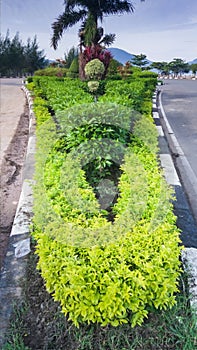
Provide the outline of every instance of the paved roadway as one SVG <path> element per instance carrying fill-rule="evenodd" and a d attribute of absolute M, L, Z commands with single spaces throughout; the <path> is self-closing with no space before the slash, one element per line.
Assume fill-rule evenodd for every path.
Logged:
<path fill-rule="evenodd" d="M 162 86 L 162 102 L 167 118 L 172 129 L 180 145 L 196 176 L 197 176 L 197 80 L 165 80 L 165 85 Z"/>
<path fill-rule="evenodd" d="M 178 219 L 177 223 L 182 232 L 182 241 L 186 247 L 193 247 L 197 248 L 197 80 L 164 80 L 165 84 L 161 88 L 161 100 L 164 111 L 164 118 L 166 118 L 169 125 L 165 131 L 172 151 L 177 156 L 173 157 L 182 181 L 184 191 L 176 185 L 175 188 L 177 200 L 175 203 L 175 214 L 177 215 Z M 191 211 L 187 203 L 187 200 L 190 202 Z M 170 133 L 174 132 L 174 136 Z"/>
<path fill-rule="evenodd" d="M 1 78 L 0 81 L 0 140 L 0 168 L 6 150 L 10 143 L 15 132 L 21 115 L 24 111 L 25 102 L 26 102 L 24 93 L 21 89 L 22 83 L 22 79 L 14 78 Z"/>

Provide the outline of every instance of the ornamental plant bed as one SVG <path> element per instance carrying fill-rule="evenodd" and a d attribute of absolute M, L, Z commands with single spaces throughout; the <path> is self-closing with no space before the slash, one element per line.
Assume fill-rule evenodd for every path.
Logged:
<path fill-rule="evenodd" d="M 164 179 L 157 160 L 157 134 L 150 115 L 150 91 L 143 80 L 107 82 L 105 94 L 100 98 L 98 103 L 90 103 L 93 99 L 91 95 L 85 92 L 83 84 L 70 80 L 60 81 L 38 77 L 35 81 L 35 92 L 45 100 L 38 101 L 35 110 L 39 126 L 37 130 L 36 183 L 34 191 L 34 225 L 33 236 L 37 243 L 36 251 L 39 257 L 38 267 L 45 281 L 48 292 L 60 303 L 62 311 L 77 327 L 82 323 L 118 326 L 123 323 L 129 323 L 133 326 L 140 325 L 151 310 L 167 308 L 174 306 L 180 271 L 180 241 L 171 202 L 172 194 Z M 49 115 L 48 106 L 55 111 L 55 118 Z M 64 100 L 60 100 L 60 96 L 64 96 Z M 76 99 L 74 89 L 76 94 L 80 98 Z"/>
<path fill-rule="evenodd" d="M 180 279 L 180 294 L 176 294 L 176 303 L 171 309 L 150 311 L 148 317 L 142 325 L 133 328 L 128 324 L 121 325 L 116 327 L 110 326 L 102 327 L 98 324 L 81 324 L 78 328 L 74 326 L 73 322 L 63 315 L 60 304 L 54 301 L 52 297 L 46 290 L 44 281 L 36 267 L 39 258 L 32 252 L 28 260 L 25 284 L 23 286 L 23 305 L 15 305 L 15 312 L 11 321 L 6 343 L 2 350 L 39 350 L 43 349 L 54 350 L 62 349 L 77 350 L 145 350 L 159 349 L 172 350 L 194 350 L 197 344 L 196 327 L 196 320 L 189 307 L 189 300 L 187 294 L 187 285 L 184 277 Z"/>

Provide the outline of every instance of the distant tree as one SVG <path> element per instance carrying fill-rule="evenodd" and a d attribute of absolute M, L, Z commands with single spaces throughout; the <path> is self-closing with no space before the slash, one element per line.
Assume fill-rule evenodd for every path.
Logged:
<path fill-rule="evenodd" d="M 19 36 L 18 31 L 12 40 L 9 36 L 9 29 L 5 37 L 0 36 L 0 76 L 21 76 L 25 73 L 33 74 L 36 69 L 43 68 L 45 65 L 45 57 L 43 51 L 39 51 L 36 36 L 31 42 L 31 38 L 27 40 L 27 45 L 24 45 Z"/>
<path fill-rule="evenodd" d="M 68 74 L 67 75 L 72 78 L 74 78 L 78 77 L 79 71 L 79 64 L 78 55 L 76 58 L 75 56 L 69 68 Z"/>
<path fill-rule="evenodd" d="M 118 72 L 118 68 L 124 65 L 121 65 L 123 64 L 118 61 L 112 58 L 110 61 L 108 69 L 108 73 L 106 73 L 110 76 L 111 75 L 116 75 Z"/>
<path fill-rule="evenodd" d="M 9 37 L 9 29 L 6 34 L 5 39 L 4 37 L 0 35 L 0 76 L 5 75 L 7 74 L 8 64 L 7 60 L 9 51 L 10 49 L 11 41 Z"/>
<path fill-rule="evenodd" d="M 65 52 L 65 68 L 69 68 L 71 64 L 74 59 L 74 58 L 78 57 L 79 54 L 78 49 L 73 46 L 66 54 Z"/>
<path fill-rule="evenodd" d="M 179 74 L 180 76 L 184 73 L 188 73 L 190 69 L 189 64 L 183 60 L 179 58 L 174 58 L 169 64 L 169 68 L 170 70 L 174 75 L 176 78 Z"/>
<path fill-rule="evenodd" d="M 19 33 L 17 32 L 14 37 L 10 43 L 7 54 L 7 65 L 10 75 L 17 76 L 23 75 L 22 74 L 22 70 L 24 66 L 25 62 L 24 51 L 24 46 L 20 38 L 19 37 Z"/>
<path fill-rule="evenodd" d="M 144 68 L 148 65 L 147 56 L 143 54 L 138 54 L 140 55 L 134 55 L 133 59 L 130 62 L 134 65 L 140 67 L 142 69 L 146 69 Z"/>
<path fill-rule="evenodd" d="M 30 40 L 32 39 L 28 38 L 27 43 L 24 49 L 25 63 L 25 72 L 32 75 L 36 70 L 44 68 L 46 66 L 46 62 L 44 52 L 42 49 L 40 52 L 39 47 L 37 42 L 37 38 L 36 35 L 32 41 Z"/>
<path fill-rule="evenodd" d="M 118 67 L 118 72 L 121 76 L 124 79 L 131 75 L 132 73 L 133 75 L 133 71 L 131 63 L 128 61 L 124 64 L 126 65 L 122 65 Z"/>
<path fill-rule="evenodd" d="M 170 69 L 169 64 L 166 62 L 152 62 L 151 67 L 152 68 L 154 68 L 158 70 L 160 74 L 169 75 Z"/>
<path fill-rule="evenodd" d="M 197 71 L 197 63 L 193 63 L 195 64 L 191 64 L 189 67 L 193 74 L 196 75 Z"/>

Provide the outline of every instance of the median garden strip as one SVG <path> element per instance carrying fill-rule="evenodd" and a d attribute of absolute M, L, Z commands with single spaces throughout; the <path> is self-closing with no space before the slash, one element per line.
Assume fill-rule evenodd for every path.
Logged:
<path fill-rule="evenodd" d="M 139 116 L 138 110 L 131 117 L 130 107 L 140 108 L 143 97 L 144 85 L 143 80 L 127 82 L 121 80 L 114 84 L 113 97 L 116 102 L 116 95 L 121 97 L 127 84 L 128 106 L 118 108 L 117 102 L 111 104 L 111 97 L 104 103 L 81 104 L 76 114 L 76 108 L 64 109 L 67 102 L 67 95 L 64 91 L 72 91 L 73 80 L 56 81 L 52 91 L 51 78 L 46 79 L 36 78 L 36 82 L 42 90 L 39 94 L 45 96 L 51 108 L 58 111 L 63 109 L 63 113 L 55 114 L 60 128 L 57 131 L 55 122 L 51 118 L 39 128 L 37 134 L 38 141 L 34 214 L 34 230 L 33 235 L 37 241 L 38 265 L 45 280 L 47 289 L 61 304 L 63 312 L 77 325 L 83 322 L 100 323 L 104 326 L 111 324 L 115 326 L 129 322 L 134 326 L 141 323 L 151 307 L 160 308 L 174 305 L 180 268 L 179 257 L 180 254 L 179 237 L 170 202 L 171 194 L 165 183 L 156 161 L 156 155 L 140 137 L 140 132 L 136 137 L 135 130 L 144 129 L 151 116 L 143 115 Z M 115 144 L 125 146 L 120 164 L 121 173 L 118 186 L 118 199 L 112 210 L 115 214 L 114 222 L 110 222 L 100 208 L 93 189 L 87 181 L 82 165 L 84 156 L 86 162 L 97 161 L 97 165 L 107 158 L 109 163 L 113 160 L 113 153 L 118 154 Z M 107 128 L 112 130 L 113 118 L 116 123 L 126 125 L 130 135 L 130 140 L 112 140 Z M 64 145 L 57 150 L 56 145 L 62 135 L 68 136 L 66 151 Z M 64 93 L 64 104 L 58 102 L 60 97 L 54 99 L 54 94 L 62 89 Z M 76 141 L 72 139 L 73 147 L 68 147 L 73 129 L 79 144 L 76 151 Z M 101 99 L 108 98 L 108 90 L 112 91 L 112 81 Z M 157 137 L 152 123 L 152 138 Z M 87 125 L 95 125 L 94 130 L 87 130 Z M 97 171 L 105 174 L 103 162 L 101 168 Z M 104 144 L 106 134 L 110 144 Z M 91 157 L 93 150 L 97 151 L 95 157 Z M 100 152 L 98 141 L 102 144 Z M 111 124 L 106 124 L 108 118 Z M 105 110 L 107 114 L 102 118 Z M 106 153 L 102 155 L 103 149 Z"/>
<path fill-rule="evenodd" d="M 48 291 L 61 308 L 64 315 L 78 327 L 99 327 L 110 330 L 111 326 L 120 327 L 127 322 L 132 328 L 143 323 L 147 317 L 156 317 L 158 310 L 164 310 L 174 307 L 180 284 L 181 266 L 180 262 L 181 244 L 171 201 L 173 197 L 172 189 L 166 184 L 158 162 L 157 133 L 151 117 L 150 100 L 155 86 L 151 80 L 148 90 L 148 78 L 139 77 L 130 81 L 108 81 L 105 86 L 105 94 L 99 97 L 97 103 L 93 102 L 93 98 L 85 89 L 83 83 L 76 84 L 76 80 L 36 77 L 30 85 L 35 94 L 35 111 L 37 122 L 36 185 L 34 189 L 34 215 L 32 236 L 36 246 L 36 253 L 39 257 L 38 266 Z M 80 90 L 76 98 L 71 94 L 72 88 Z M 91 349 L 90 345 L 80 346 L 74 349 Z M 96 349 L 108 349 L 98 343 Z M 130 349 L 125 341 L 121 346 Z M 65 100 L 60 102 L 61 92 Z M 54 95 L 58 90 L 59 96 Z M 101 189 L 105 192 L 103 196 Z"/>

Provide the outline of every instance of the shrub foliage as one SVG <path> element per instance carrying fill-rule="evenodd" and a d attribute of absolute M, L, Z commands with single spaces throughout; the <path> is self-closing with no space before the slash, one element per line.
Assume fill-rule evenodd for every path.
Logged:
<path fill-rule="evenodd" d="M 98 103 L 90 103 L 92 97 L 83 90 L 83 86 L 72 80 L 59 81 L 43 78 L 34 83 L 42 90 L 48 104 L 44 104 L 43 98 L 35 100 L 35 113 L 40 126 L 37 130 L 36 183 L 34 190 L 34 236 L 37 242 L 37 252 L 39 256 L 39 267 L 46 282 L 47 289 L 60 304 L 64 313 L 77 325 L 83 322 L 99 323 L 104 326 L 109 324 L 116 326 L 123 323 L 141 324 L 151 309 L 171 307 L 175 302 L 175 294 L 177 290 L 177 281 L 180 271 L 179 254 L 180 256 L 179 235 L 171 205 L 172 192 L 165 182 L 157 161 L 157 137 L 155 128 L 151 119 L 149 109 L 142 115 L 131 110 L 134 105 L 139 113 L 145 101 L 149 103 L 142 77 L 138 82 L 116 81 L 107 83 L 106 92 Z M 112 173 L 107 173 L 113 163 L 119 164 L 120 171 L 117 192 L 117 200 L 111 207 L 113 220 L 108 219 L 107 212 L 100 207 L 94 189 L 87 176 L 87 163 L 94 162 L 94 171 L 99 164 L 99 172 L 110 181 Z M 48 105 L 56 111 L 55 119 L 48 116 Z M 72 89 L 76 91 L 76 96 L 81 96 L 75 105 L 74 93 Z M 98 172 L 91 172 L 94 177 L 98 176 Z M 77 95 L 80 89 L 81 94 Z"/>

